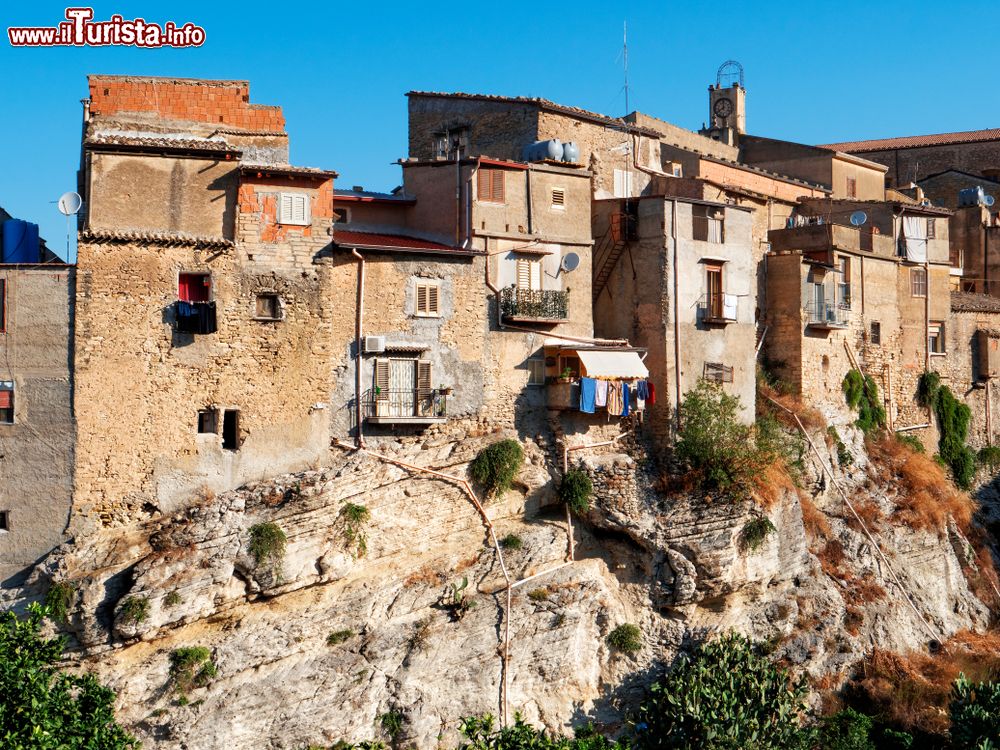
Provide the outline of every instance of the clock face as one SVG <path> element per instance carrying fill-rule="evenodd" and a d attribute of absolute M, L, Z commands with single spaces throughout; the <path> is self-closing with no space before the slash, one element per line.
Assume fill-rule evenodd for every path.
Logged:
<path fill-rule="evenodd" d="M 734 108 L 731 99 L 724 97 L 720 97 L 714 102 L 713 110 L 716 115 L 720 117 L 727 117 L 732 114 Z"/>

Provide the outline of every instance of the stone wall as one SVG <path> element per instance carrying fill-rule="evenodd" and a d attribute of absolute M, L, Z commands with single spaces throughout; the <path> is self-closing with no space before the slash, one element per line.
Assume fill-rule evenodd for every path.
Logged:
<path fill-rule="evenodd" d="M 906 185 L 912 182 L 918 182 L 925 177 L 950 169 L 955 169 L 981 175 L 985 169 L 1000 168 L 1000 140 L 995 139 L 987 141 L 938 145 L 873 151 L 868 150 L 855 152 L 861 157 L 884 165 L 888 168 L 887 177 L 892 185 Z"/>

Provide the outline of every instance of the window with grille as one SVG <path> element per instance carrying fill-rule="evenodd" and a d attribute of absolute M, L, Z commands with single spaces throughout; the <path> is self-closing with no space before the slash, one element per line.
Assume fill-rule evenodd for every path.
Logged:
<path fill-rule="evenodd" d="M 927 222 L 926 229 L 926 235 L 927 239 L 936 239 L 936 218 L 929 218 L 925 221 Z"/>
<path fill-rule="evenodd" d="M 870 325 L 870 331 L 869 342 L 873 345 L 881 345 L 881 329 L 880 322 L 874 320 Z"/>
<path fill-rule="evenodd" d="M 945 354 L 945 324 L 940 321 L 930 321 L 928 328 L 928 351 L 932 354 Z"/>
<path fill-rule="evenodd" d="M 255 317 L 264 320 L 281 320 L 281 305 L 279 297 L 276 293 L 263 293 L 256 296 L 255 307 Z"/>
<path fill-rule="evenodd" d="M 0 424 L 14 424 L 14 383 L 11 381 L 0 381 Z"/>
<path fill-rule="evenodd" d="M 478 199 L 480 202 L 505 203 L 505 170 L 493 168 L 480 167 L 477 172 L 477 189 Z"/>
<path fill-rule="evenodd" d="M 732 383 L 734 380 L 734 372 L 733 367 L 728 367 L 721 363 L 710 362 L 706 362 L 704 366 L 704 380 L 717 383 Z"/>
<path fill-rule="evenodd" d="M 278 224 L 304 226 L 310 224 L 309 207 L 309 196 L 301 193 L 280 193 L 278 197 L 278 205 L 277 220 Z"/>
<path fill-rule="evenodd" d="M 553 188 L 551 195 L 551 202 L 552 208 L 558 210 L 565 209 L 565 190 L 562 188 Z"/>
<path fill-rule="evenodd" d="M 527 360 L 528 378 L 528 385 L 539 386 L 545 384 L 545 360 L 542 358 L 533 358 Z"/>
<path fill-rule="evenodd" d="M 926 297 L 927 293 L 927 282 L 926 271 L 923 269 L 911 269 L 910 275 L 911 287 L 911 296 L 916 297 Z"/>
<path fill-rule="evenodd" d="M 418 282 L 415 287 L 416 295 L 415 313 L 417 316 L 432 317 L 440 316 L 440 284 L 436 282 Z"/>
<path fill-rule="evenodd" d="M 847 197 L 852 198 L 857 198 L 857 182 L 855 177 L 848 176 L 846 179 L 846 193 Z"/>

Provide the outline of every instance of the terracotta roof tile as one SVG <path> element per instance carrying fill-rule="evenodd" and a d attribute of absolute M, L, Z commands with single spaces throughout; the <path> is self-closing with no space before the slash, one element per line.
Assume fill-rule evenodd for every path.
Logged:
<path fill-rule="evenodd" d="M 984 141 L 1000 140 L 1000 128 L 915 136 L 909 136 L 824 144 L 819 147 L 849 153 L 910 148 L 926 146 L 979 142 Z"/>
<path fill-rule="evenodd" d="M 222 140 L 218 140 L 195 138 L 179 138 L 123 135 L 119 134 L 99 133 L 86 138 L 84 146 L 118 146 L 159 149 L 172 149 L 238 153 L 240 151 L 232 147 Z"/>
<path fill-rule="evenodd" d="M 479 255 L 479 251 L 472 250 L 400 234 L 393 234 L 340 230 L 336 230 L 334 234 L 334 241 L 338 246 L 402 251 L 425 252 L 459 255 Z"/>
<path fill-rule="evenodd" d="M 1000 298 L 982 294 L 953 291 L 951 294 L 951 307 L 952 311 L 961 312 L 979 312 L 1000 313 Z"/>
<path fill-rule="evenodd" d="M 230 248 L 236 246 L 232 240 L 220 237 L 191 235 L 186 233 L 158 232 L 139 230 L 85 230 L 80 233 L 80 240 L 90 242 L 126 243 L 143 242 L 166 246 L 190 246 L 204 248 Z"/>
<path fill-rule="evenodd" d="M 259 173 L 263 174 L 268 173 L 273 175 L 312 176 L 326 178 L 334 178 L 338 176 L 337 172 L 314 167 L 297 166 L 281 164 L 254 164 L 242 163 L 240 169 L 243 174 Z"/>

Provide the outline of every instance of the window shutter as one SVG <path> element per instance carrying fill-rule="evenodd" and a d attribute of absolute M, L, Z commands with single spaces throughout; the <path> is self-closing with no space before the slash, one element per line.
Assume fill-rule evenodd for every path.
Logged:
<path fill-rule="evenodd" d="M 432 367 L 430 361 L 420 360 L 417 363 L 417 388 L 418 394 L 422 397 L 426 397 L 430 395 L 432 388 Z"/>
<path fill-rule="evenodd" d="M 429 287 L 419 283 L 416 287 L 416 309 L 418 313 L 429 313 L 428 296 Z"/>
<path fill-rule="evenodd" d="M 530 279 L 530 289 L 535 290 L 541 290 L 542 286 L 541 270 L 542 270 L 541 262 L 537 261 L 529 261 Z"/>
<path fill-rule="evenodd" d="M 291 220 L 292 214 L 292 195 L 283 193 L 279 195 L 279 201 L 278 222 L 283 223 Z"/>
<path fill-rule="evenodd" d="M 439 313 L 439 286 L 436 284 L 432 284 L 427 287 L 427 312 L 433 314 Z"/>
<path fill-rule="evenodd" d="M 521 258 L 516 260 L 517 268 L 516 266 L 517 286 L 520 289 L 530 289 L 530 262 L 525 259 Z"/>
<path fill-rule="evenodd" d="M 387 400 L 389 396 L 388 392 L 389 388 L 389 360 L 385 359 L 376 359 L 375 364 L 375 382 L 376 396 L 377 400 Z"/>
<path fill-rule="evenodd" d="M 304 195 L 295 195 L 293 198 L 292 222 L 299 224 L 307 224 L 307 205 L 308 197 Z"/>
<path fill-rule="evenodd" d="M 496 202 L 504 202 L 504 180 L 505 174 L 503 170 L 497 169 L 491 170 L 492 174 L 492 199 Z"/>

